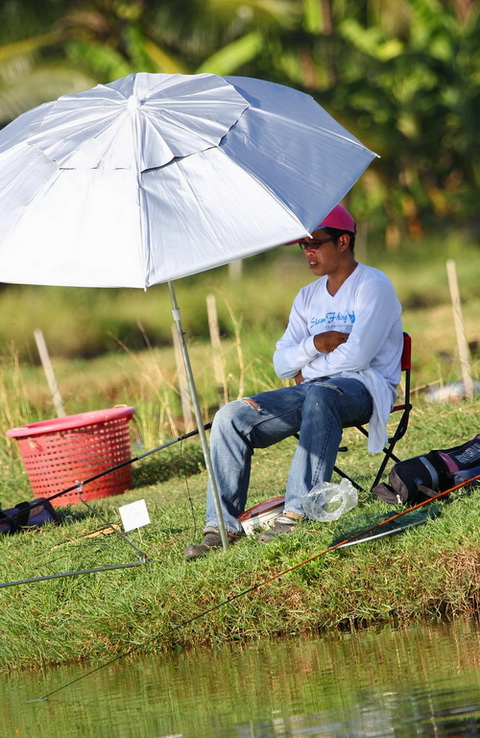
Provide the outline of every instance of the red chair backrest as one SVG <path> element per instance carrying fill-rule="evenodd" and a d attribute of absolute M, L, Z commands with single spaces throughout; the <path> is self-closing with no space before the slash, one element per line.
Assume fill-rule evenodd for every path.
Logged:
<path fill-rule="evenodd" d="M 401 360 L 401 371 L 411 370 L 411 337 L 406 333 L 404 333 L 404 339 L 403 350 Z"/>

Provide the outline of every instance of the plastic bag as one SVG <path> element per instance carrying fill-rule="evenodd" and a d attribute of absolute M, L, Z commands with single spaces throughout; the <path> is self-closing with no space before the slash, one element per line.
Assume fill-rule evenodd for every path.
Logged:
<path fill-rule="evenodd" d="M 336 520 L 342 515 L 355 507 L 358 502 L 358 492 L 348 479 L 342 479 L 340 483 L 331 483 L 323 482 L 312 489 L 302 500 L 302 506 L 305 513 L 308 518 L 322 522 L 328 522 Z"/>

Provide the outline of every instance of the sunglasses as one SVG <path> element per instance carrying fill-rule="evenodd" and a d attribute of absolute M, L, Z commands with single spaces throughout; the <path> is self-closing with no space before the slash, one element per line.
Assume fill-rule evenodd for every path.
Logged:
<path fill-rule="evenodd" d="M 331 237 L 322 240 L 314 239 L 303 239 L 298 242 L 299 247 L 304 251 L 308 249 L 317 249 L 324 244 L 330 241 L 333 241 Z"/>

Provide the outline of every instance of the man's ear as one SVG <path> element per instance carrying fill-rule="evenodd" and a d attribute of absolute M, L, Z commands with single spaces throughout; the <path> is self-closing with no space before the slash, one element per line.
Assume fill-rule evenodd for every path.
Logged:
<path fill-rule="evenodd" d="M 346 251 L 349 249 L 350 245 L 350 235 L 349 235 L 345 233 L 339 236 L 338 241 L 341 251 Z"/>

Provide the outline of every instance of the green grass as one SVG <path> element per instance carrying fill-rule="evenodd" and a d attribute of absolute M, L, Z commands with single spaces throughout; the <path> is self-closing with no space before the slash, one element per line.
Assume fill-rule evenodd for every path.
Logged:
<path fill-rule="evenodd" d="M 480 596 L 480 499 L 477 492 L 446 506 L 441 516 L 407 532 L 323 555 L 270 583 L 261 583 L 322 551 L 339 535 L 343 536 L 363 525 L 368 527 L 396 510 L 362 492 L 358 506 L 336 523 L 324 524 L 309 521 L 296 533 L 264 546 L 254 536 L 243 539 L 226 553 L 219 551 L 195 562 L 183 562 L 182 549 L 202 536 L 206 478 L 197 444 L 185 443 L 136 463 L 134 489 L 122 495 L 88 503 L 114 524 L 120 522 L 118 506 L 145 498 L 152 524 L 129 534 L 130 540 L 148 555 L 148 563 L 133 568 L 2 588 L 0 655 L 2 668 L 32 667 L 78 660 L 103 661 L 105 652 L 115 655 L 133 648 L 152 653 L 203 646 L 394 623 L 433 622 L 476 613 Z M 140 560 L 135 551 L 116 535 L 88 539 L 83 536 L 102 527 L 102 522 L 81 504 L 61 509 L 68 517 L 61 526 L 30 530 L 0 540 L 2 552 L 2 581 L 7 582 L 60 572 Z M 432 448 L 453 445 L 473 436 L 477 430 L 478 400 L 454 407 L 419 404 L 413 414 L 411 431 L 401 443 L 402 456 L 407 457 Z M 296 442 L 289 440 L 255 454 L 249 503 L 281 495 Z M 366 453 L 364 442 L 349 431 L 345 434 L 351 450 L 341 462 L 367 485 L 380 458 Z M 18 473 L 16 491 L 4 496 L 13 500 L 28 499 L 27 485 Z M 260 587 L 189 623 L 192 618 L 256 585 Z"/>
<path fill-rule="evenodd" d="M 363 493 L 357 507 L 335 524 L 307 523 L 294 535 L 264 546 L 250 536 L 228 550 L 188 564 L 181 556 L 185 546 L 202 538 L 206 479 L 198 443 L 185 442 L 134 464 L 134 488 L 121 496 L 95 501 L 92 505 L 111 522 L 120 522 L 118 506 L 145 498 L 152 524 L 128 536 L 148 556 L 148 563 L 134 568 L 2 588 L 0 616 L 0 668 L 9 669 L 85 660 L 103 662 L 105 652 L 116 655 L 135 647 L 154 652 L 360 627 L 440 620 L 477 613 L 480 596 L 480 499 L 477 492 L 446 507 L 441 516 L 404 533 L 321 556 L 266 584 L 270 578 L 322 552 L 336 536 L 379 520 L 394 509 Z M 68 414 L 126 403 L 138 408 L 132 426 L 132 453 L 136 455 L 179 435 L 183 430 L 166 289 L 159 287 L 147 293 L 97 290 L 4 289 L 0 294 L 0 332 L 5 348 L 0 363 L 0 499 L 3 509 L 33 497 L 15 442 L 3 435 L 7 428 L 54 416 L 52 402 L 31 341 L 34 328 L 43 328 Z M 461 443 L 478 433 L 479 399 L 452 404 L 429 404 L 424 397 L 425 387 L 453 382 L 461 377 L 443 260 L 456 257 L 468 341 L 477 341 L 479 259 L 473 246 L 450 242 L 415 244 L 375 262 L 390 274 L 404 304 L 404 325 L 413 337 L 413 411 L 408 432 L 397 450 L 402 458 Z M 293 296 L 306 279 L 305 267 L 298 252 L 285 248 L 278 256 L 249 261 L 242 281 L 230 283 L 225 269 L 183 282 L 177 288 L 205 419 L 211 419 L 218 402 L 212 349 L 206 340 L 205 294 L 216 294 L 222 335 L 222 363 L 229 398 L 278 386 L 271 367 L 272 347 L 284 328 Z M 84 538 L 103 524 L 81 504 L 64 508 L 64 524 L 0 538 L 3 582 L 137 560 L 136 552 L 117 536 Z M 249 504 L 282 494 L 296 441 L 288 440 L 272 448 L 255 452 Z M 340 462 L 368 488 L 380 457 L 368 455 L 364 439 L 348 430 L 345 435 L 350 451 Z M 258 584 L 263 586 L 229 602 L 231 598 Z M 480 374 L 476 355 L 471 364 L 475 378 Z M 229 600 L 205 617 L 201 613 Z"/>

